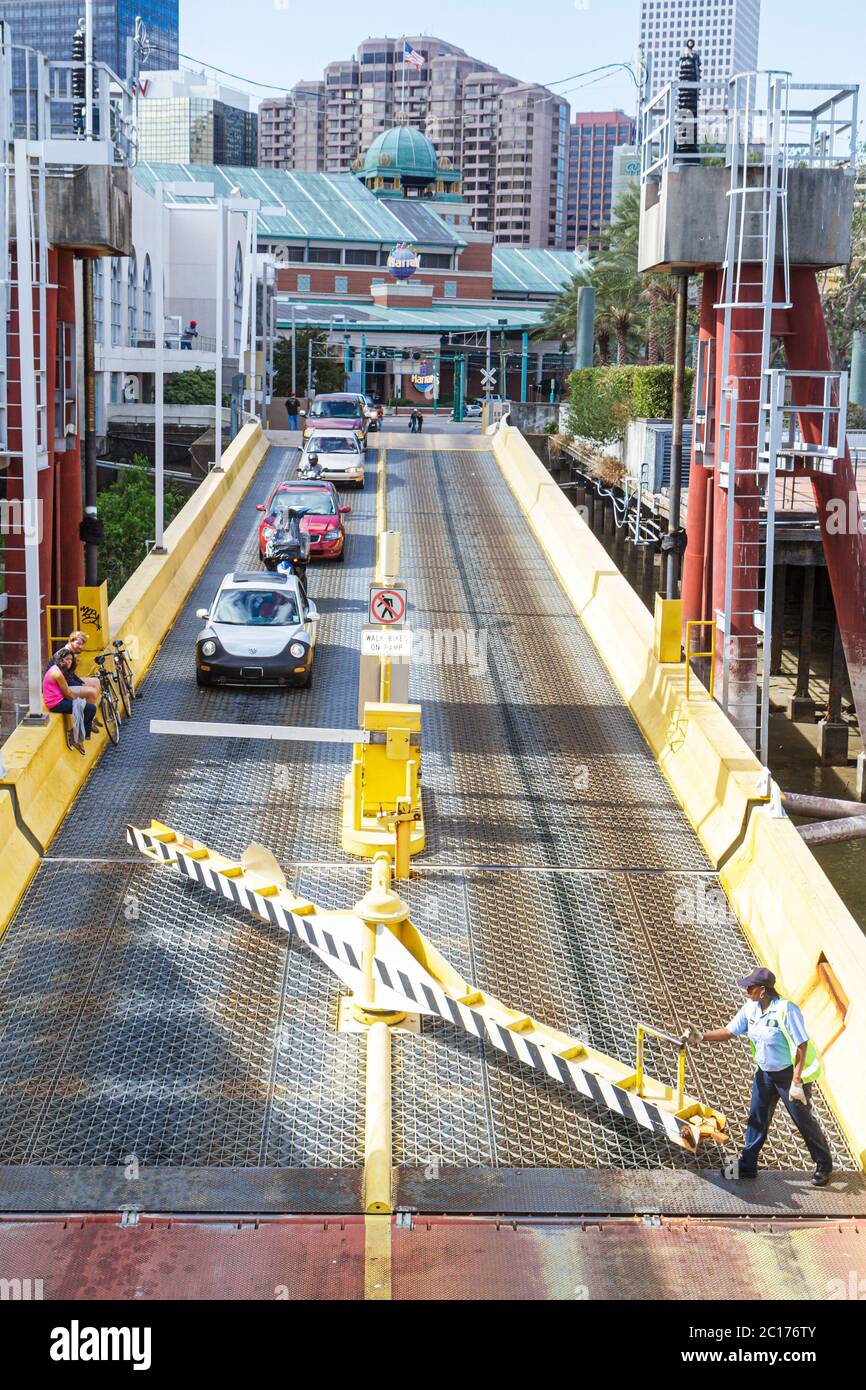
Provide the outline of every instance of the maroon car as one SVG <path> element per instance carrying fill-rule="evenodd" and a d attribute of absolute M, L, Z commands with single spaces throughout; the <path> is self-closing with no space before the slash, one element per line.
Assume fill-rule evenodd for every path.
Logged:
<path fill-rule="evenodd" d="M 305 441 L 317 429 L 337 430 L 341 429 L 352 430 L 360 441 L 362 449 L 366 449 L 366 443 L 370 422 L 365 409 L 364 397 L 358 393 L 332 393 L 315 396 L 308 413 L 304 434 Z"/>

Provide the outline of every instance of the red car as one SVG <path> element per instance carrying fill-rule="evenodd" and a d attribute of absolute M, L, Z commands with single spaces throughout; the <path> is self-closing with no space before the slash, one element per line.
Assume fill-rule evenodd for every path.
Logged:
<path fill-rule="evenodd" d="M 336 489 L 328 481 L 286 481 L 278 484 L 266 504 L 257 504 L 257 510 L 267 513 L 259 526 L 259 546 L 260 558 L 270 569 L 274 566 L 264 558 L 267 543 L 279 525 L 280 513 L 291 507 L 311 508 L 301 521 L 301 529 L 311 536 L 311 558 L 342 560 L 344 555 L 345 536 L 344 515 L 352 511 L 350 506 L 341 504 Z"/>

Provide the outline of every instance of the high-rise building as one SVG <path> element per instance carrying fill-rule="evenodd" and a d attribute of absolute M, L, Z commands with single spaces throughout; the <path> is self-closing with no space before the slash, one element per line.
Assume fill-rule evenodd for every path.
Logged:
<path fill-rule="evenodd" d="M 142 72 L 137 107 L 140 159 L 151 162 L 255 166 L 257 152 L 257 115 L 249 110 L 248 96 L 206 77 L 185 71 Z"/>
<path fill-rule="evenodd" d="M 569 104 L 565 99 L 552 94 L 540 86 L 523 84 L 503 90 L 499 100 L 496 159 L 494 236 L 496 243 L 540 247 L 564 247 L 565 239 Z"/>
<path fill-rule="evenodd" d="M 314 172 L 324 169 L 325 151 L 325 84 L 314 82 L 298 82 L 285 97 L 265 100 L 259 107 L 258 136 L 258 164 L 262 167 L 300 170 Z"/>
<path fill-rule="evenodd" d="M 635 139 L 635 121 L 620 110 L 576 113 L 569 131 L 567 216 L 565 245 L 569 250 L 581 245 L 596 250 L 601 230 L 611 219 L 614 155 L 616 147 L 630 144 Z"/>
<path fill-rule="evenodd" d="M 296 134 L 301 111 L 297 88 L 285 98 L 265 102 L 261 108 L 259 158 L 264 167 L 317 169 L 330 173 L 359 172 L 369 146 L 385 131 L 400 125 L 420 130 L 433 142 L 443 167 L 461 169 L 464 196 L 472 208 L 475 229 L 494 232 L 500 185 L 508 193 L 507 212 L 498 220 L 503 239 L 524 245 L 564 246 L 568 107 L 563 99 L 542 88 L 525 85 L 444 40 L 429 36 L 365 39 L 352 59 L 329 63 L 324 72 L 322 148 L 314 165 L 312 135 L 302 152 Z M 403 62 L 405 42 L 423 59 L 420 68 Z M 305 83 L 298 87 L 317 88 L 321 84 Z"/>
<path fill-rule="evenodd" d="M 760 12 L 760 0 L 641 0 L 640 42 L 648 68 L 648 96 L 652 97 L 677 76 L 678 59 L 687 39 L 693 39 L 701 60 L 701 82 L 722 84 L 732 73 L 753 70 L 757 67 Z"/>
<path fill-rule="evenodd" d="M 93 7 L 94 21 L 93 60 L 106 64 L 121 77 L 127 77 L 127 42 L 134 36 L 136 18 L 141 17 L 150 51 L 142 65 L 152 69 L 175 69 L 178 65 L 179 0 L 99 0 Z M 12 43 L 38 49 L 53 61 L 70 59 L 72 41 L 79 19 L 84 13 L 83 0 L 0 0 L 0 19 L 10 24 Z"/>

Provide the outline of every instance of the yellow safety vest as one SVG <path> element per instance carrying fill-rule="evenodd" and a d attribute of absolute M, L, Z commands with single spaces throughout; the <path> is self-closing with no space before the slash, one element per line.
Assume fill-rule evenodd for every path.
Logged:
<path fill-rule="evenodd" d="M 821 1074 L 821 1061 L 812 1041 L 808 1039 L 805 1059 L 801 1077 L 802 1082 L 814 1082 Z M 787 1017 L 787 1009 L 790 1001 L 780 1000 L 783 1006 L 780 1022 L 780 1030 L 788 1043 L 792 1067 L 795 1062 L 797 1047 L 794 1043 L 786 1027 Z M 756 1058 L 756 1049 L 750 1037 L 749 1043 L 752 1050 L 753 1058 Z"/>

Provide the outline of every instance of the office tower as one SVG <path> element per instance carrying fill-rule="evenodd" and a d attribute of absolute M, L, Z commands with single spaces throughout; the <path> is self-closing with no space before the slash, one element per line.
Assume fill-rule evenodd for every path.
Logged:
<path fill-rule="evenodd" d="M 127 45 L 134 34 L 136 17 L 141 16 L 150 50 L 140 65 L 149 69 L 176 69 L 178 65 L 178 22 L 179 0 L 99 0 L 93 5 L 94 23 L 93 57 L 95 61 L 105 63 L 121 77 L 127 76 Z M 72 39 L 79 19 L 84 13 L 83 0 L 0 0 L 0 19 L 10 24 L 12 44 L 35 48 L 42 52 L 51 60 L 70 60 Z"/>
<path fill-rule="evenodd" d="M 258 139 L 258 163 L 260 167 L 301 170 L 314 172 L 324 169 L 325 150 L 325 83 L 313 82 L 298 82 L 286 96 L 263 101 L 259 108 Z"/>
<path fill-rule="evenodd" d="M 724 83 L 732 73 L 753 70 L 757 67 L 760 12 L 760 0 L 641 0 L 640 43 L 649 69 L 648 96 L 653 96 L 676 77 L 679 55 L 686 40 L 693 39 L 701 59 L 701 81 L 705 83 Z"/>
<path fill-rule="evenodd" d="M 497 243 L 541 247 L 565 247 L 565 235 L 569 105 L 565 99 L 554 95 L 541 86 L 523 84 L 503 90 L 499 99 L 497 134 L 494 237 Z"/>
<path fill-rule="evenodd" d="M 594 249 L 599 245 L 599 232 L 610 221 L 612 208 L 614 153 L 618 146 L 628 145 L 635 139 L 635 121 L 624 112 L 618 111 L 576 112 L 569 130 L 569 146 L 566 245 L 570 250 L 579 245 Z"/>
<path fill-rule="evenodd" d="M 251 166 L 256 164 L 256 145 L 257 115 L 249 110 L 248 96 L 204 76 L 184 71 L 142 73 L 137 108 L 140 159 L 152 162 L 169 163 L 222 164 L 232 166 Z"/>

